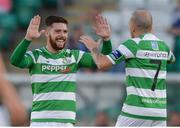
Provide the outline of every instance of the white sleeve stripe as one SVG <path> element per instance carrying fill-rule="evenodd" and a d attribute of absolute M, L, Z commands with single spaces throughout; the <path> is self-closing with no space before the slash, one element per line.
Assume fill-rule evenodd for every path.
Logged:
<path fill-rule="evenodd" d="M 173 53 L 172 52 L 171 50 L 168 57 L 168 61 L 176 62 L 175 61 L 175 57 Z M 171 59 L 172 57 L 172 61 Z"/>
<path fill-rule="evenodd" d="M 32 57 L 34 63 L 36 63 L 35 57 L 34 56 L 32 52 L 30 51 L 26 52 L 28 54 Z"/>
<path fill-rule="evenodd" d="M 110 60 L 112 64 L 115 64 L 115 61 L 108 55 L 106 55 L 109 60 Z"/>
<path fill-rule="evenodd" d="M 134 57 L 134 54 L 124 45 L 120 45 L 118 48 L 118 49 L 125 57 L 126 58 L 130 58 Z"/>
<path fill-rule="evenodd" d="M 77 62 L 78 64 L 79 62 L 82 57 L 84 53 L 83 51 L 79 51 L 79 54 Z"/>
<path fill-rule="evenodd" d="M 171 58 L 172 52 L 170 51 L 168 58 L 169 61 Z"/>
<path fill-rule="evenodd" d="M 172 54 L 173 60 L 172 58 L 172 62 L 175 62 L 175 58 L 174 54 Z"/>
<path fill-rule="evenodd" d="M 34 49 L 37 51 L 42 52 L 41 49 Z"/>

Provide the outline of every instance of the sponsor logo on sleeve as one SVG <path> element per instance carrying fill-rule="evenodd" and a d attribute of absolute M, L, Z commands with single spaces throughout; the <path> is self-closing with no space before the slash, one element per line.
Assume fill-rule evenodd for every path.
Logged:
<path fill-rule="evenodd" d="M 118 50 L 116 50 L 111 53 L 111 57 L 115 60 L 119 59 L 122 55 Z"/>

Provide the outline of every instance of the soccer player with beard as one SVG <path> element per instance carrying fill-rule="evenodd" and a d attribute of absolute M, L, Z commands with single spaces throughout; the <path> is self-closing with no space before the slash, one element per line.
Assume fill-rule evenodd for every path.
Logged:
<path fill-rule="evenodd" d="M 31 21 L 27 30 L 26 36 L 20 43 L 14 51 L 11 57 L 11 63 L 17 67 L 22 68 L 28 68 L 31 76 L 31 83 L 33 95 L 33 99 L 31 117 L 31 126 L 71 126 L 75 123 L 76 111 L 76 100 L 75 96 L 76 88 L 76 73 L 80 67 L 96 68 L 96 66 L 91 55 L 90 54 L 79 50 L 74 50 L 64 49 L 68 36 L 68 21 L 62 17 L 54 16 L 50 16 L 46 18 L 45 22 L 47 27 L 46 30 L 41 30 L 39 33 L 39 29 L 41 18 L 38 14 Z M 105 18 L 98 16 L 97 15 L 95 29 L 97 34 L 102 37 L 104 41 L 102 51 L 103 54 L 107 54 L 111 52 L 112 48 L 110 41 L 106 41 L 110 34 L 110 29 L 107 22 Z M 47 40 L 46 46 L 32 51 L 27 51 L 28 47 L 34 39 L 39 38 L 44 32 Z"/>

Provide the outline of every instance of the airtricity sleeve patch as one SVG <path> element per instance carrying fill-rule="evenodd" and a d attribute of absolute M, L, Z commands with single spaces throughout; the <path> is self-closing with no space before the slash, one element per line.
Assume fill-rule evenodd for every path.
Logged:
<path fill-rule="evenodd" d="M 115 64 L 119 63 L 125 59 L 121 52 L 117 49 L 117 50 L 112 51 L 112 54 L 111 52 L 108 56 L 107 54 L 108 59 L 113 63 L 111 64 Z"/>

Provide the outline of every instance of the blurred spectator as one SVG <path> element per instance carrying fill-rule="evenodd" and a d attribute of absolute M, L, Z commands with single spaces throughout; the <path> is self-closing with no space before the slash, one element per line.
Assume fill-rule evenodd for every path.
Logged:
<path fill-rule="evenodd" d="M 173 112 L 170 114 L 170 118 L 168 122 L 168 126 L 180 126 L 180 113 L 174 112 Z"/>
<path fill-rule="evenodd" d="M 85 51 L 87 52 L 89 50 L 83 45 L 85 44 L 82 44 L 79 40 L 81 35 L 85 34 L 84 33 L 83 29 L 81 25 L 76 25 L 72 28 L 72 32 L 69 38 L 69 40 L 66 46 L 66 48 L 71 49 L 75 49 Z"/>
<path fill-rule="evenodd" d="M 5 66 L 4 66 L 2 57 L 0 54 L 0 82 L 1 80 L 0 87 L 0 96 L 2 104 L 7 108 L 9 116 L 10 120 L 9 118 L 11 124 L 7 124 L 8 120 L 8 118 L 5 118 L 4 112 L 5 111 L 0 111 L 1 118 L 0 116 L 0 122 L 1 122 L 0 126 L 5 126 L 9 125 L 16 126 L 25 126 L 26 124 L 27 118 L 27 114 L 24 106 L 21 102 L 14 87 L 13 86 L 10 82 L 6 80 L 5 75 Z M 2 110 L 3 106 L 1 104 L 0 109 L 1 110 Z"/>
<path fill-rule="evenodd" d="M 92 4 L 90 8 L 90 10 L 88 10 L 88 12 L 84 14 L 81 18 L 82 23 L 83 27 L 85 33 L 90 36 L 97 40 L 98 38 L 98 37 L 95 33 L 92 28 L 92 23 L 93 25 L 95 21 L 95 17 L 98 16 L 96 15 L 102 13 L 102 6 L 99 4 Z"/>
<path fill-rule="evenodd" d="M 109 117 L 108 116 L 105 112 L 101 111 L 103 112 L 99 112 L 96 114 L 95 125 L 96 126 L 109 126 Z"/>
<path fill-rule="evenodd" d="M 173 68 L 170 70 L 179 72 L 180 70 L 180 57 L 179 53 L 180 49 L 180 0 L 176 0 L 176 4 L 177 4 L 175 9 L 173 10 L 172 17 L 172 23 L 171 28 L 168 29 L 168 32 L 174 36 L 174 54 L 176 58 L 176 63 L 173 65 L 172 66 L 171 68 Z"/>
<path fill-rule="evenodd" d="M 10 11 L 12 7 L 12 1 L 10 0 L 0 0 L 0 13 L 5 13 Z"/>
<path fill-rule="evenodd" d="M 66 46 L 67 49 L 72 49 L 81 50 L 86 52 L 90 52 L 89 51 L 85 45 L 79 41 L 80 37 L 80 36 L 85 34 L 83 28 L 83 26 L 81 25 L 74 25 L 72 29 L 72 31 L 70 35 L 67 43 Z M 96 71 L 96 69 L 81 68 L 79 71 L 82 72 L 91 73 Z"/>
<path fill-rule="evenodd" d="M 92 4 L 90 10 L 88 10 L 88 12 L 84 14 L 81 18 L 82 23 L 84 32 L 85 34 L 91 36 L 93 39 L 98 40 L 99 38 L 95 33 L 93 29 L 92 28 L 92 24 L 94 24 L 95 18 L 98 15 L 96 14 L 101 14 L 103 10 L 103 6 L 100 4 Z M 123 63 L 125 62 L 121 63 L 113 67 L 108 70 L 107 71 L 111 73 L 114 73 L 123 72 L 124 74 L 125 70 L 124 72 L 125 63 Z M 85 45 L 81 43 L 81 45 L 80 49 L 84 51 L 90 51 L 84 46 Z"/>

